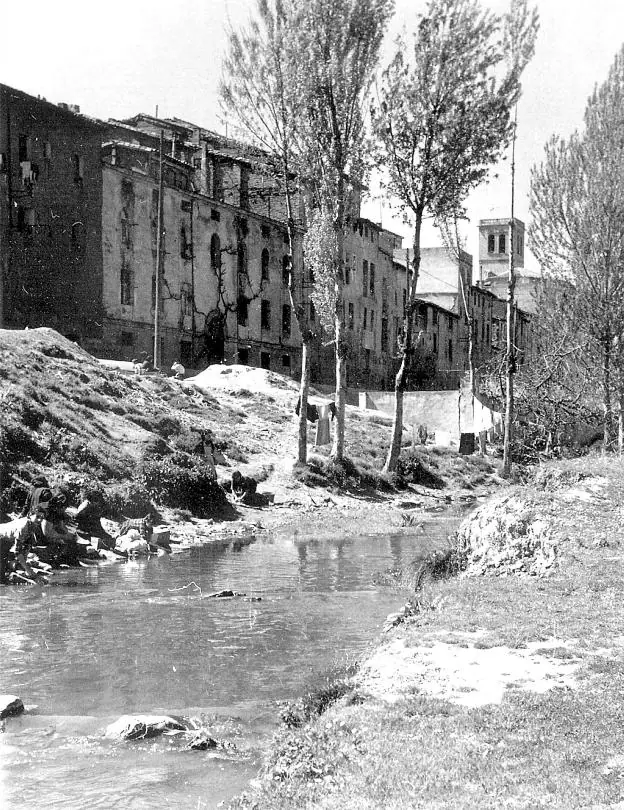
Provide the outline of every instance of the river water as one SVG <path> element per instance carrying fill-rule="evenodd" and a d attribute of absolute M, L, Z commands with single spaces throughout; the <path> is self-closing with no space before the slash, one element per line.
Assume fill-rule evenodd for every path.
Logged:
<path fill-rule="evenodd" d="M 50 588 L 0 587 L 0 693 L 16 694 L 35 709 L 6 723 L 6 732 L 0 735 L 0 808 L 77 808 L 213 808 L 242 790 L 261 765 L 262 751 L 277 726 L 279 702 L 295 698 L 311 686 L 322 671 L 353 662 L 377 639 L 386 615 L 401 606 L 401 596 L 390 588 L 374 586 L 374 573 L 407 564 L 444 542 L 452 527 L 446 520 L 433 519 L 411 534 L 335 538 L 287 534 L 262 535 L 225 547 L 201 546 L 168 556 L 57 573 Z M 202 716 L 214 735 L 236 747 L 210 752 L 184 750 L 180 736 L 121 743 L 103 737 L 106 726 L 124 714 L 139 712 Z M 210 593 L 224 589 L 247 594 L 230 599 L 210 598 Z"/>

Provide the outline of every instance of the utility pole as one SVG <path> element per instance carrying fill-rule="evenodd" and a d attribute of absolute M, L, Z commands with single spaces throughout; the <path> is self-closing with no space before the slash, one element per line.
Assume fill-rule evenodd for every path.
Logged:
<path fill-rule="evenodd" d="M 160 342 L 160 316 L 161 294 L 161 277 L 163 257 L 162 245 L 163 227 L 163 162 L 164 130 L 160 131 L 159 162 L 158 210 L 157 215 L 157 232 L 156 263 L 154 313 L 154 333 L 153 356 L 153 364 L 156 369 L 160 368 L 161 361 Z"/>
<path fill-rule="evenodd" d="M 514 220 L 515 212 L 515 152 L 517 121 L 517 102 L 515 106 L 512 141 L 511 180 L 511 218 L 509 224 L 509 273 L 506 318 L 506 391 L 503 460 L 503 477 L 508 478 L 511 473 L 511 444 L 513 436 L 513 409 L 514 405 L 513 386 L 513 378 L 516 368 L 514 304 L 515 300 L 515 286 L 516 282 L 514 248 L 515 224 Z"/>
<path fill-rule="evenodd" d="M 191 253 L 190 257 L 191 261 L 191 304 L 192 308 L 191 317 L 191 362 L 193 369 L 195 366 L 196 338 L 196 325 L 195 290 L 195 278 L 194 255 L 194 238 L 193 223 L 194 201 L 191 197 L 190 206 L 190 235 Z"/>

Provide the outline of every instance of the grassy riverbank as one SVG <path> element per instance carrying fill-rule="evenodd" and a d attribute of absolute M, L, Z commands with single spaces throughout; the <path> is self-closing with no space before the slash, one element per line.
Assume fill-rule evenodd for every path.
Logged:
<path fill-rule="evenodd" d="M 590 458 L 542 468 L 533 482 L 510 493 L 528 502 L 534 516 L 551 529 L 557 549 L 557 561 L 547 577 L 501 576 L 457 577 L 426 584 L 418 597 L 418 610 L 389 634 L 352 680 L 335 691 L 341 698 L 319 716 L 300 727 L 280 731 L 258 784 L 232 806 L 252 808 L 452 808 L 619 807 L 624 798 L 624 749 L 620 738 L 624 715 L 624 627 L 622 605 L 624 558 L 621 529 L 624 476 L 621 461 Z"/>

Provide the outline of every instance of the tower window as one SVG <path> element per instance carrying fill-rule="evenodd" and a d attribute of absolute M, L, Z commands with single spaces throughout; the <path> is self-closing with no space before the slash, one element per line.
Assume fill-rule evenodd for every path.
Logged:
<path fill-rule="evenodd" d="M 494 253 L 495 251 L 495 235 L 493 234 L 489 234 L 488 237 L 488 253 Z"/>
<path fill-rule="evenodd" d="M 499 234 L 498 241 L 499 253 L 505 253 L 506 251 L 506 235 L 504 234 Z"/>

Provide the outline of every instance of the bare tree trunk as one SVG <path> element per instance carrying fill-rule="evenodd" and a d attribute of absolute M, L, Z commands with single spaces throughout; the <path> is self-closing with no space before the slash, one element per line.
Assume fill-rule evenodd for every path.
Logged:
<path fill-rule="evenodd" d="M 416 293 L 421 259 L 420 242 L 423 212 L 419 211 L 416 216 L 414 236 L 414 245 L 413 272 L 412 279 L 409 285 L 407 306 L 404 316 L 404 332 L 401 350 L 401 363 L 395 379 L 395 405 L 390 446 L 384 467 L 384 472 L 395 472 L 400 455 L 403 425 L 403 396 L 408 378 L 414 349 L 414 317 L 416 310 Z M 409 279 L 409 261 L 408 259 L 406 270 Z"/>
<path fill-rule="evenodd" d="M 608 336 L 603 342 L 603 398 L 604 420 L 604 433 L 603 448 L 606 453 L 611 447 L 613 442 L 612 427 L 612 413 L 611 390 L 612 386 L 611 373 L 611 362 L 610 339 Z"/>
<path fill-rule="evenodd" d="M 618 393 L 618 453 L 621 457 L 624 451 L 624 388 L 620 382 Z"/>
<path fill-rule="evenodd" d="M 335 275 L 335 291 L 336 303 L 335 326 L 335 361 L 336 383 L 335 397 L 336 413 L 336 422 L 331 455 L 334 461 L 342 461 L 344 457 L 345 443 L 345 421 L 347 386 L 347 348 L 343 335 L 343 321 L 344 303 L 342 293 L 342 280 L 344 256 L 344 183 L 341 182 L 338 194 L 338 210 L 336 219 L 337 257 L 338 264 Z"/>
<path fill-rule="evenodd" d="M 308 395 L 310 380 L 309 341 L 305 339 L 302 342 L 302 362 L 300 388 L 300 407 L 298 431 L 298 461 L 302 463 L 307 463 L 307 413 Z"/>

